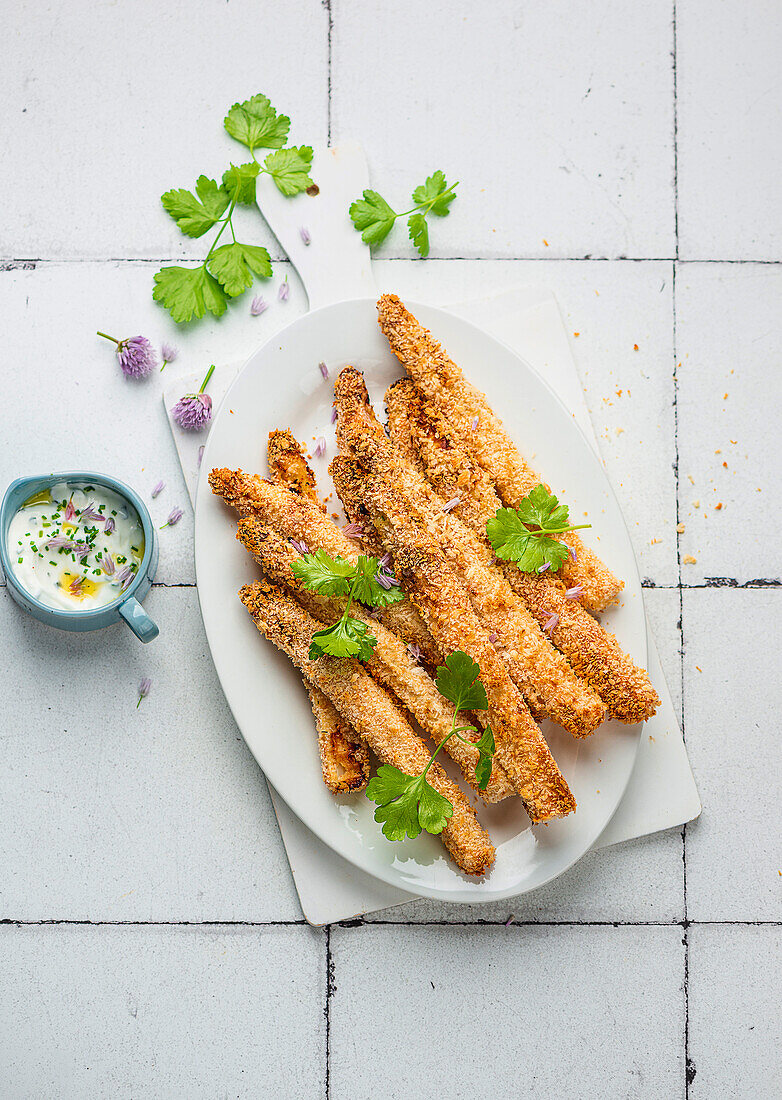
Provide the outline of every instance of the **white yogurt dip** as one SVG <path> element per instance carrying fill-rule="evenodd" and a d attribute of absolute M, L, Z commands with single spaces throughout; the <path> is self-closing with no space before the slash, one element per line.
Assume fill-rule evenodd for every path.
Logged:
<path fill-rule="evenodd" d="M 14 574 L 26 591 L 48 607 L 73 611 L 87 611 L 113 603 L 131 583 L 139 570 L 144 554 L 144 535 L 139 515 L 127 500 L 103 486 L 62 482 L 29 498 L 12 518 L 8 529 L 7 550 Z"/>

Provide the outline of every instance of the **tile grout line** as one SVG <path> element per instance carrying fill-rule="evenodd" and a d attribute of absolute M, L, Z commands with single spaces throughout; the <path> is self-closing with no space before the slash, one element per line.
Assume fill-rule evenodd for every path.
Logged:
<path fill-rule="evenodd" d="M 331 148 L 332 142 L 332 49 L 333 21 L 332 0 L 322 0 L 324 6 L 327 12 L 327 146 Z"/>
<path fill-rule="evenodd" d="M 324 1009 L 325 1025 L 325 1100 L 330 1100 L 330 1071 L 331 1067 L 330 1020 L 331 999 L 334 991 L 334 961 L 331 949 L 331 924 L 325 926 L 326 958 L 326 993 Z"/>
<path fill-rule="evenodd" d="M 577 256 L 509 255 L 475 255 L 430 255 L 425 263 L 469 262 L 484 263 L 512 263 L 525 262 L 549 265 L 560 263 L 634 263 L 643 264 L 676 262 L 682 265 L 708 264 L 723 265 L 755 265 L 774 267 L 782 266 L 782 259 L 738 258 L 684 258 L 677 256 L 594 256 L 589 254 Z M 177 256 L 95 257 L 3 257 L 0 261 L 0 273 L 18 270 L 35 271 L 37 265 L 92 264 L 120 263 L 124 264 L 199 263 L 198 257 Z M 399 254 L 373 254 L 375 262 L 402 261 L 420 262 L 413 253 Z M 277 257 L 272 256 L 272 263 L 291 263 L 286 254 Z"/>
<path fill-rule="evenodd" d="M 330 925 L 314 926 L 304 919 L 258 921 L 221 919 L 195 921 L 181 920 L 103 920 L 56 918 L 36 920 L 0 918 L 0 927 L 27 928 L 69 926 L 73 927 L 168 928 L 248 928 L 299 927 L 305 929 L 318 929 L 322 927 L 327 934 L 327 959 L 332 963 L 326 997 L 329 1002 L 336 988 L 334 980 L 334 962 L 330 946 L 330 935 L 333 928 L 349 929 L 357 927 L 488 927 L 505 928 L 512 927 L 571 928 L 581 927 L 638 928 L 733 927 L 750 927 L 773 928 L 782 927 L 782 920 L 645 920 L 551 920 L 513 919 L 509 926 L 507 919 L 445 920 L 366 920 L 362 918 L 348 918 Z"/>

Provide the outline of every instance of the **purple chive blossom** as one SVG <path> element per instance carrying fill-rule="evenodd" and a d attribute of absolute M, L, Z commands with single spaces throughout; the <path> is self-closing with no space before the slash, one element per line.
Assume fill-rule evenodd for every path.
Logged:
<path fill-rule="evenodd" d="M 479 421 L 479 419 L 477 416 L 472 419 L 471 426 L 471 430 L 475 431 L 477 429 Z"/>
<path fill-rule="evenodd" d="M 375 579 L 385 590 L 389 590 L 397 581 L 393 580 L 387 575 L 379 571 L 375 575 Z"/>
<path fill-rule="evenodd" d="M 349 523 L 342 528 L 343 533 L 350 538 L 359 538 L 363 536 L 364 532 L 364 528 L 362 524 L 356 523 Z"/>
<path fill-rule="evenodd" d="M 335 406 L 332 410 L 330 421 L 332 424 L 336 423 L 338 415 L 337 409 Z"/>
<path fill-rule="evenodd" d="M 326 451 L 326 441 L 323 436 L 319 436 L 316 441 L 313 453 L 317 457 L 322 457 Z"/>
<path fill-rule="evenodd" d="M 387 552 L 378 560 L 378 565 L 380 569 L 386 569 L 391 562 L 391 554 Z"/>
<path fill-rule="evenodd" d="M 301 555 L 309 554 L 309 546 L 302 540 L 290 539 L 291 544 L 297 552 Z"/>
<path fill-rule="evenodd" d="M 460 502 L 460 497 L 456 496 L 447 502 L 443 507 L 443 512 L 449 512 L 453 510 Z"/>
<path fill-rule="evenodd" d="M 204 392 L 207 385 L 216 367 L 212 363 L 198 392 L 184 395 L 171 409 L 172 418 L 185 430 L 194 431 L 200 431 L 210 423 L 212 415 L 212 398 Z"/>
<path fill-rule="evenodd" d="M 182 517 L 184 513 L 182 509 L 178 507 L 174 507 L 171 511 L 165 524 L 161 525 L 161 529 L 165 527 L 177 524 Z"/>
<path fill-rule="evenodd" d="M 101 567 L 104 573 L 110 576 L 115 573 L 116 567 L 113 559 L 110 554 L 104 554 L 101 560 Z"/>
<path fill-rule="evenodd" d="M 579 598 L 583 592 L 584 589 L 582 583 L 567 589 L 565 593 L 565 597 L 571 600 L 575 600 Z"/>
<path fill-rule="evenodd" d="M 302 241 L 305 246 L 309 246 L 311 243 L 311 236 L 309 231 L 306 227 L 302 226 L 299 231 L 300 235 Z"/>
<path fill-rule="evenodd" d="M 161 480 L 152 488 L 151 495 L 152 499 L 155 499 L 162 492 L 165 487 L 165 481 Z"/>
<path fill-rule="evenodd" d="M 551 562 L 546 562 L 539 567 L 538 567 L 537 571 L 539 574 L 545 572 L 551 568 Z"/>
<path fill-rule="evenodd" d="M 58 536 L 50 539 L 45 543 L 45 549 L 56 549 L 64 547 L 72 548 L 72 544 L 69 538 L 62 536 Z"/>
<path fill-rule="evenodd" d="M 122 340 L 118 340 L 102 332 L 96 334 L 116 344 L 116 354 L 121 368 L 126 377 L 141 378 L 147 375 L 157 367 L 157 355 L 149 340 L 141 335 Z"/>
<path fill-rule="evenodd" d="M 148 695 L 151 687 L 151 678 L 145 677 L 140 681 L 138 689 L 139 696 L 137 704 L 137 710 L 140 705 L 141 700 Z"/>
<path fill-rule="evenodd" d="M 514 915 L 511 915 L 505 923 L 506 927 L 513 923 L 515 919 Z"/>
<path fill-rule="evenodd" d="M 421 655 L 420 647 L 416 644 L 411 643 L 407 645 L 407 651 L 413 661 L 417 663 L 420 659 Z"/>
<path fill-rule="evenodd" d="M 559 615 L 549 611 L 544 612 L 549 615 L 549 617 L 543 627 L 544 631 L 551 635 L 558 625 L 560 620 Z"/>
<path fill-rule="evenodd" d="M 73 543 L 71 548 L 80 562 L 86 557 L 89 552 L 90 548 L 87 543 Z"/>
<path fill-rule="evenodd" d="M 113 517 L 110 516 L 106 518 L 104 530 L 105 534 L 109 534 L 114 531 L 116 525 Z"/>
<path fill-rule="evenodd" d="M 80 595 L 83 583 L 83 577 L 75 577 L 69 586 L 70 592 L 74 595 Z"/>
<path fill-rule="evenodd" d="M 64 516 L 64 522 L 70 522 L 74 518 L 76 513 L 75 508 L 73 504 L 72 499 L 69 499 L 66 508 Z"/>
<path fill-rule="evenodd" d="M 278 299 L 283 302 L 288 300 L 290 291 L 290 287 L 287 281 L 287 275 L 284 282 L 280 284 L 278 295 Z"/>
<path fill-rule="evenodd" d="M 131 583 L 135 575 L 132 569 L 128 565 L 119 576 L 119 578 L 121 585 L 121 590 L 124 591 Z"/>
<path fill-rule="evenodd" d="M 165 366 L 175 361 L 178 355 L 178 350 L 176 346 L 164 342 L 161 346 L 161 354 L 163 361 L 161 368 L 161 372 L 165 367 Z"/>
<path fill-rule="evenodd" d="M 202 444 L 199 448 L 197 458 L 197 464 L 199 468 L 202 461 L 205 448 L 205 445 Z"/>
<path fill-rule="evenodd" d="M 262 296 L 258 295 L 253 298 L 250 307 L 250 312 L 252 316 L 258 316 L 265 312 L 268 307 L 268 305 Z"/>
<path fill-rule="evenodd" d="M 328 368 L 325 363 L 322 361 L 317 365 L 324 380 L 329 378 L 329 372 Z"/>
<path fill-rule="evenodd" d="M 568 547 L 568 551 L 571 557 L 574 562 L 577 560 L 577 555 L 575 549 L 572 547 Z"/>
<path fill-rule="evenodd" d="M 79 518 L 79 522 L 104 522 L 105 524 L 106 517 L 93 508 L 92 504 L 90 502 L 81 512 Z"/>
<path fill-rule="evenodd" d="M 496 632 L 492 631 L 488 636 L 488 640 L 492 643 L 496 642 L 498 638 L 498 634 Z"/>

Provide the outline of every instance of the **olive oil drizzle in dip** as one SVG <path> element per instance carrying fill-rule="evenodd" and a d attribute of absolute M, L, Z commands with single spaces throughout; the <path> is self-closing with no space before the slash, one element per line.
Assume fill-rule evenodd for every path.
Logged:
<path fill-rule="evenodd" d="M 144 556 L 143 528 L 136 510 L 122 497 L 105 487 L 88 484 L 67 484 L 63 482 L 28 498 L 12 518 L 7 537 L 8 554 L 16 577 L 28 593 L 48 607 L 72 611 L 87 611 L 113 603 L 129 587 L 137 574 Z"/>

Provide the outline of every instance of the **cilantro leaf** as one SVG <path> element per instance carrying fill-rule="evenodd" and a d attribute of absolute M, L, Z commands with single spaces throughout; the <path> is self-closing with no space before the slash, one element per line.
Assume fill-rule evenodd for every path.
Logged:
<path fill-rule="evenodd" d="M 487 535 L 498 559 L 517 561 L 520 570 L 533 573 L 548 562 L 555 571 L 568 557 L 567 547 L 559 540 L 547 535 L 537 535 L 530 532 L 516 509 L 500 508 L 495 515 L 487 521 Z"/>
<path fill-rule="evenodd" d="M 485 790 L 491 777 L 493 764 L 493 756 L 496 750 L 495 742 L 491 727 L 487 725 L 476 745 L 480 757 L 475 768 L 476 778 L 479 790 Z"/>
<path fill-rule="evenodd" d="M 348 561 L 340 557 L 333 558 L 322 548 L 313 553 L 307 554 L 292 563 L 291 567 L 294 574 L 306 587 L 319 594 L 333 597 L 349 595 L 356 568 Z"/>
<path fill-rule="evenodd" d="M 268 155 L 264 161 L 264 167 L 271 176 L 281 193 L 289 197 L 306 190 L 313 182 L 309 175 L 314 151 L 308 146 L 300 146 L 281 149 Z"/>
<path fill-rule="evenodd" d="M 290 117 L 278 114 L 266 96 L 258 94 L 243 102 L 234 104 L 230 109 L 224 120 L 224 126 L 229 135 L 248 147 L 252 151 L 257 148 L 281 149 L 285 144 L 290 127 Z"/>
<path fill-rule="evenodd" d="M 419 213 L 413 213 L 408 220 L 409 236 L 418 250 L 422 258 L 428 257 L 429 252 L 429 235 L 427 222 L 423 214 Z"/>
<path fill-rule="evenodd" d="M 464 710 L 484 710 L 489 707 L 485 689 L 479 680 L 480 670 L 478 664 L 462 651 L 456 650 L 446 658 L 445 666 L 438 667 L 435 683 L 441 694 L 455 705 L 457 711 Z"/>
<path fill-rule="evenodd" d="M 252 284 L 254 273 L 266 278 L 271 276 L 272 270 L 269 254 L 265 247 L 247 245 L 236 242 L 217 248 L 208 261 L 210 272 L 218 279 L 228 297 L 236 297 Z"/>
<path fill-rule="evenodd" d="M 166 192 L 161 197 L 161 201 L 166 211 L 176 222 L 181 231 L 190 237 L 199 237 L 213 227 L 227 207 L 230 201 L 228 194 L 218 187 L 217 182 L 202 175 L 197 182 L 196 187 L 198 198 L 190 191 L 185 189 L 177 189 Z"/>
<path fill-rule="evenodd" d="M 219 318 L 227 308 L 226 296 L 218 281 L 209 274 L 204 265 L 196 268 L 174 267 L 165 267 L 154 275 L 154 287 L 153 298 L 170 311 L 173 318 L 177 323 L 190 321 L 193 317 L 202 318 L 207 310 Z"/>
<path fill-rule="evenodd" d="M 354 201 L 349 208 L 349 214 L 356 230 L 361 232 L 362 239 L 366 244 L 375 245 L 380 244 L 387 236 L 393 226 L 397 216 L 393 210 L 388 204 L 375 190 L 364 190 L 362 199 Z"/>
<path fill-rule="evenodd" d="M 369 633 L 369 627 L 363 621 L 346 616 L 332 626 L 316 632 L 312 636 L 309 651 L 309 660 L 315 660 L 324 654 L 339 657 L 354 657 L 361 661 L 369 660 L 373 656 L 374 648 L 377 644 L 377 639 Z"/>
<path fill-rule="evenodd" d="M 433 175 L 427 178 L 425 183 L 414 190 L 413 195 L 413 200 L 416 205 L 425 205 L 437 216 L 446 216 L 449 212 L 449 206 L 456 196 L 455 189 L 459 184 L 449 185 L 442 171 L 437 170 Z"/>
<path fill-rule="evenodd" d="M 372 607 L 385 607 L 401 601 L 405 596 L 401 586 L 395 585 L 386 590 L 378 581 L 376 575 L 379 568 L 377 557 L 361 555 L 356 563 L 353 591 L 354 598 L 363 604 Z"/>
<path fill-rule="evenodd" d="M 537 527 L 544 531 L 551 531 L 558 532 L 568 526 L 568 507 L 564 505 L 558 505 L 557 497 L 550 493 L 543 485 L 539 484 L 522 500 L 517 510 L 520 517 L 524 523 L 531 527 Z"/>
<path fill-rule="evenodd" d="M 237 203 L 250 204 L 256 201 L 256 179 L 260 171 L 260 166 L 255 162 L 250 162 L 239 166 L 231 165 L 224 173 L 222 178 L 223 186 L 228 194 L 234 198 Z"/>
<path fill-rule="evenodd" d="M 382 826 L 382 832 L 391 841 L 401 841 L 406 836 L 416 838 L 423 829 L 432 834 L 439 834 L 453 814 L 453 804 L 427 782 L 423 774 L 419 776 L 411 776 L 390 765 L 381 765 L 376 775 L 368 784 L 366 790 L 367 797 L 378 804 L 374 817 Z"/>

